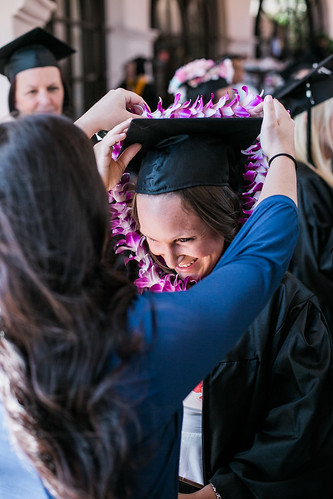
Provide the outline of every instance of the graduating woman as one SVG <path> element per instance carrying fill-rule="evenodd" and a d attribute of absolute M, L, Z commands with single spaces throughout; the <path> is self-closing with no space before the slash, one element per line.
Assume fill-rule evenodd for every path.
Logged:
<path fill-rule="evenodd" d="M 0 48 L 0 72 L 6 76 L 10 83 L 10 87 L 8 100 L 9 110 L 12 116 L 36 114 L 70 114 L 70 103 L 69 94 L 58 62 L 72 55 L 75 51 L 66 44 L 41 28 L 35 28 Z"/>
<path fill-rule="evenodd" d="M 331 497 L 333 442 L 333 409 L 330 403 L 333 388 L 332 365 L 332 340 L 316 297 L 291 274 L 286 274 L 271 300 L 250 326 L 247 332 L 227 355 L 221 354 L 217 365 L 203 383 L 192 390 L 184 402 L 184 415 L 180 461 L 180 490 L 204 498 L 300 498 L 312 499 L 316 493 L 327 499 Z M 250 198 L 249 192 L 239 195 L 247 179 L 252 179 L 250 189 L 253 197 L 257 196 L 264 178 L 266 162 L 258 143 L 246 152 L 251 161 L 243 179 L 245 159 L 240 163 L 241 152 L 259 133 L 257 120 L 250 118 L 218 119 L 224 108 L 211 107 L 205 111 L 214 118 L 188 119 L 149 119 L 132 121 L 127 136 L 127 144 L 138 141 L 143 144 L 143 158 L 139 164 L 133 215 L 138 227 L 129 222 L 129 211 L 118 207 L 119 200 L 126 205 L 129 193 L 126 181 L 113 196 L 111 207 L 114 211 L 113 231 L 121 235 L 117 251 L 128 253 L 127 260 L 136 260 L 140 268 L 135 284 L 146 291 L 166 292 L 197 288 L 193 281 L 205 282 L 219 261 L 223 261 L 244 220 L 252 209 L 244 209 Z M 185 359 L 190 353 L 193 363 L 201 363 L 206 353 L 189 344 L 189 351 L 181 350 Z M 223 309 L 225 294 L 235 289 L 232 275 L 227 289 L 219 295 Z M 174 107 L 175 115 L 185 114 L 189 106 Z M 171 116 L 167 109 L 162 115 L 153 113 L 150 118 Z M 195 105 L 191 108 L 191 117 L 197 110 Z M 206 342 L 211 343 L 208 327 Z M 243 275 L 244 286 L 250 276 Z M 240 318 L 244 312 L 240 308 L 237 312 Z M 279 156 L 270 162 L 272 167 Z M 251 221 L 252 215 L 243 228 Z"/>

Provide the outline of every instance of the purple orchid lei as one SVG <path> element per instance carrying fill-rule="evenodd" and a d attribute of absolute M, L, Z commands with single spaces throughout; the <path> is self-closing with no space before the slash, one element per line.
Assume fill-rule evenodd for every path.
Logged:
<path fill-rule="evenodd" d="M 111 216 L 111 234 L 120 238 L 114 247 L 116 254 L 128 254 L 124 259 L 125 264 L 133 260 L 139 263 L 138 277 L 134 282 L 140 293 L 149 290 L 153 292 L 165 292 L 184 291 L 195 282 L 189 278 L 182 279 L 173 273 L 166 273 L 153 259 L 149 252 L 145 237 L 141 235 L 133 216 L 131 206 L 134 193 L 134 186 L 130 181 L 129 173 L 124 173 L 121 180 L 113 190 L 108 192 Z M 180 94 L 175 95 L 174 103 L 164 110 L 161 98 L 155 112 L 151 112 L 146 108 L 143 115 L 145 118 L 158 119 L 187 118 L 217 118 L 250 117 L 250 111 L 263 100 L 259 95 L 250 94 L 248 88 L 244 86 L 245 97 L 240 104 L 240 95 L 235 90 L 235 97 L 229 102 L 228 94 L 222 97 L 217 103 L 213 104 L 213 96 L 207 104 L 203 105 L 202 97 L 198 97 L 192 105 L 190 101 L 180 104 Z M 244 158 L 244 171 L 243 178 L 246 183 L 242 195 L 242 200 L 244 217 L 239 223 L 244 223 L 251 214 L 258 199 L 268 168 L 267 159 L 263 152 L 258 138 L 257 143 L 242 151 Z M 115 159 L 119 154 L 120 148 L 118 144 L 113 151 Z"/>

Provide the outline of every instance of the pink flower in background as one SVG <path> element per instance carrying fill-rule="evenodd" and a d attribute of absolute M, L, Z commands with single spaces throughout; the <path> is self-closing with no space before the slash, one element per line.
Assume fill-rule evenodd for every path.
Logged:
<path fill-rule="evenodd" d="M 223 77 L 229 84 L 232 82 L 234 71 L 231 59 L 226 59 L 220 62 L 216 62 L 210 59 L 200 58 L 202 59 L 197 59 L 179 68 L 175 73 L 169 84 L 168 93 L 175 95 L 180 92 L 182 93 L 181 89 L 185 84 L 193 88 L 195 88 L 202 83 L 212 80 L 216 80 Z"/>

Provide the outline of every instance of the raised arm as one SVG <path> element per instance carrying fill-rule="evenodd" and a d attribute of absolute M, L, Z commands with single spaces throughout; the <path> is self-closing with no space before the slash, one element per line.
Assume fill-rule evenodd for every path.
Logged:
<path fill-rule="evenodd" d="M 262 147 L 269 160 L 276 156 L 271 163 L 258 203 L 270 196 L 279 194 L 284 195 L 290 198 L 297 204 L 297 188 L 295 163 L 288 155 L 295 157 L 294 140 L 294 123 L 289 114 L 280 102 L 268 95 L 265 98 L 263 105 L 264 116 L 260 136 Z"/>
<path fill-rule="evenodd" d="M 138 118 L 142 113 L 144 106 L 148 107 L 146 103 L 140 96 L 135 93 L 119 88 L 110 91 L 96 103 L 74 123 L 83 130 L 88 136 L 90 138 L 96 133 L 101 130 L 108 130 L 120 123 L 130 118 Z"/>

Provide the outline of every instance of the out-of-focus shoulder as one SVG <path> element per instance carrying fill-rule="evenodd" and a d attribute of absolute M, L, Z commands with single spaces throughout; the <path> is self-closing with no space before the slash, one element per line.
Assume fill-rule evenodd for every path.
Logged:
<path fill-rule="evenodd" d="M 11 114 L 7 114 L 1 117 L 0 118 L 0 124 L 12 121 L 16 120 L 15 119 Z"/>

